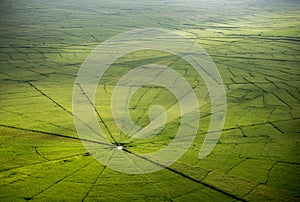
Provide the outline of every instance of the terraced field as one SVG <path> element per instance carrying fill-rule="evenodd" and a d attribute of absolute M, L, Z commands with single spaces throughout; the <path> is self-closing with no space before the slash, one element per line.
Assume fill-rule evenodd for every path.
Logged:
<path fill-rule="evenodd" d="M 299 157 L 300 107 L 300 45 L 300 4 L 296 1 L 223 0 L 219 1 L 200 0 L 132 1 L 113 0 L 65 1 L 23 1 L 9 0 L 0 2 L 0 162 L 0 201 L 179 201 L 298 201 L 300 196 L 300 161 Z M 120 132 L 113 119 L 110 104 L 113 90 L 122 76 L 131 70 L 142 65 L 155 64 L 167 66 L 180 74 L 189 82 L 197 96 L 201 118 L 196 138 L 184 156 L 170 166 L 156 172 L 136 175 L 119 172 L 97 161 L 83 145 L 74 126 L 72 103 L 73 86 L 80 67 L 87 57 L 99 44 L 116 35 L 127 31 L 151 27 L 162 28 L 182 33 L 196 42 L 207 51 L 219 70 L 226 90 L 227 104 L 226 120 L 221 137 L 211 154 L 203 159 L 199 159 L 199 152 L 209 126 L 211 117 L 211 99 L 204 81 L 186 61 L 169 53 L 155 50 L 138 51 L 125 55 L 114 62 L 104 74 L 98 86 L 95 103 L 99 123 L 109 141 L 124 145 L 127 149 L 115 152 L 149 153 L 162 148 L 170 143 L 178 129 L 180 118 L 170 121 L 157 136 L 147 139 L 133 139 Z M 174 114 L 179 112 L 175 97 L 166 89 L 155 86 L 146 86 L 136 92 L 130 101 L 130 115 L 137 125 L 143 127 L 151 123 L 147 113 L 152 106 L 160 105 L 166 108 L 174 106 Z"/>

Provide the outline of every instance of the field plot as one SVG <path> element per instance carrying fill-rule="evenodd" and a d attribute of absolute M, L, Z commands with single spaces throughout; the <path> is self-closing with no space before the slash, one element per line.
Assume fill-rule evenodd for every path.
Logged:
<path fill-rule="evenodd" d="M 300 161 L 299 157 L 300 107 L 300 4 L 296 1 L 223 0 L 219 1 L 166 0 L 140 1 L 107 0 L 72 1 L 21 1 L 0 1 L 0 188 L 0 201 L 272 201 L 300 201 Z M 178 130 L 180 117 L 169 122 L 157 136 L 147 139 L 131 138 L 119 130 L 114 121 L 110 105 L 113 89 L 123 75 L 137 67 L 150 64 L 164 65 L 176 71 L 188 81 L 197 95 L 201 119 L 198 132 L 194 141 L 185 155 L 169 167 L 153 173 L 138 175 L 128 174 L 115 171 L 95 160 L 82 144 L 74 126 L 72 107 L 73 85 L 79 70 L 86 57 L 102 42 L 120 33 L 130 30 L 149 27 L 163 28 L 183 33 L 206 50 L 217 66 L 226 88 L 227 104 L 227 115 L 222 135 L 212 153 L 205 159 L 199 159 L 199 152 L 210 123 L 211 113 L 210 97 L 204 81 L 187 62 L 169 53 L 153 50 L 137 51 L 123 56 L 110 66 L 99 83 L 96 94 L 95 108 L 99 113 L 99 123 L 108 139 L 124 145 L 128 151 L 138 154 L 154 152 L 168 145 Z M 130 101 L 130 115 L 135 124 L 141 127 L 147 126 L 150 122 L 148 114 L 151 107 L 157 105 L 167 108 L 174 107 L 170 114 L 179 114 L 180 109 L 173 94 L 164 88 L 149 85 L 138 90 Z"/>

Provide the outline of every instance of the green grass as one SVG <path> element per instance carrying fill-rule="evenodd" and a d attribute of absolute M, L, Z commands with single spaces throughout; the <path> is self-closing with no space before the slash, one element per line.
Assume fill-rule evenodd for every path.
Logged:
<path fill-rule="evenodd" d="M 246 1 L 234 0 L 210 1 L 206 0 L 194 1 L 173 0 L 169 1 L 125 1 L 121 0 L 87 1 L 20 1 L 11 0 L 0 2 L 0 189 L 0 201 L 135 201 L 298 201 L 300 196 L 299 122 L 300 108 L 300 64 L 299 50 L 300 30 L 300 4 L 295 1 Z M 198 132 L 194 141 L 185 155 L 169 167 L 154 173 L 139 175 L 132 175 L 115 171 L 99 163 L 88 153 L 78 138 L 72 116 L 72 94 L 74 81 L 83 61 L 96 46 L 113 36 L 129 30 L 149 27 L 157 27 L 183 32 L 188 37 L 192 38 L 208 52 L 218 68 L 226 88 L 227 104 L 227 115 L 222 135 L 212 153 L 202 161 L 198 159 L 199 152 L 209 126 L 211 116 L 210 99 L 205 83 L 190 65 L 176 56 L 159 51 L 137 51 L 119 58 L 105 73 L 98 87 L 96 97 L 96 108 L 117 141 L 125 144 L 129 151 L 140 154 L 152 152 L 162 148 L 170 142 L 178 130 L 179 118 L 169 122 L 158 136 L 149 139 L 141 140 L 130 138 L 120 131 L 113 120 L 110 103 L 113 90 L 119 79 L 130 70 L 141 65 L 154 64 L 165 65 L 177 71 L 193 86 L 198 98 L 201 118 Z M 130 101 L 130 115 L 137 125 L 144 126 L 149 123 L 148 113 L 151 106 L 158 104 L 167 107 L 171 106 L 175 99 L 166 89 L 152 86 L 146 86 L 135 93 Z M 175 108 L 169 115 L 179 114 L 179 108 L 175 103 Z M 108 139 L 112 140 L 101 122 L 100 124 Z"/>

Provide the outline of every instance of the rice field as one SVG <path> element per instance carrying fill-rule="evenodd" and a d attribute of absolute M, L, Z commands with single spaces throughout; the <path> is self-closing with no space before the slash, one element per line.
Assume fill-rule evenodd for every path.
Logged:
<path fill-rule="evenodd" d="M 146 1 L 112 0 L 64 1 L 35 0 L 23 1 L 9 0 L 0 2 L 0 192 L 0 201 L 298 201 L 300 196 L 300 161 L 299 157 L 300 107 L 300 3 L 296 1 L 232 0 L 211 1 L 205 0 L 184 0 Z M 174 139 L 180 125 L 180 108 L 174 95 L 164 88 L 152 85 L 146 85 L 135 92 L 129 102 L 129 116 L 138 127 L 146 127 L 152 121 L 148 111 L 155 105 L 173 109 L 168 115 L 177 117 L 167 123 L 155 137 L 140 139 L 130 137 L 119 129 L 113 117 L 111 103 L 114 89 L 123 75 L 140 66 L 151 64 L 163 65 L 179 73 L 191 86 L 198 99 L 200 120 L 195 138 L 183 156 L 169 166 L 152 173 L 132 174 L 117 171 L 95 159 L 91 152 L 86 149 L 76 130 L 72 102 L 74 83 L 84 61 L 97 46 L 114 36 L 128 31 L 147 28 L 159 28 L 181 33 L 201 46 L 213 60 L 223 81 L 227 103 L 225 123 L 220 137 L 212 152 L 205 159 L 199 159 L 199 152 L 209 128 L 212 115 L 211 96 L 204 80 L 186 61 L 175 55 L 158 50 L 141 50 L 126 54 L 119 58 L 106 70 L 97 86 L 94 109 L 98 114 L 98 122 L 106 137 L 112 144 L 121 145 L 127 149 L 120 152 L 138 155 L 151 153 L 163 148 Z"/>

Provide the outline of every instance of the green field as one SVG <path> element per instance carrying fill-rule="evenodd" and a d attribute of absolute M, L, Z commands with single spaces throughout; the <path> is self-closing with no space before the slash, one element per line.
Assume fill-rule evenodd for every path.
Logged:
<path fill-rule="evenodd" d="M 73 0 L 66 1 L 34 0 L 22 1 L 9 0 L 0 2 L 0 201 L 223 201 L 300 201 L 300 136 L 300 2 L 295 0 L 166 0 L 89 0 L 85 1 Z M 154 173 L 136 175 L 119 172 L 99 163 L 85 148 L 79 138 L 74 125 L 72 106 L 73 86 L 80 67 L 87 57 L 99 44 L 120 33 L 142 28 L 161 28 L 183 33 L 204 48 L 217 66 L 226 88 L 227 114 L 221 137 L 211 154 L 206 159 L 198 159 L 199 152 L 209 126 L 212 113 L 209 93 L 204 81 L 187 62 L 172 54 L 155 50 L 142 50 L 125 55 L 114 62 L 104 74 L 97 88 L 95 108 L 99 113 L 98 122 L 110 141 L 124 144 L 127 150 L 135 154 L 142 154 L 157 151 L 170 143 L 178 129 L 180 118 L 170 121 L 157 136 L 147 139 L 135 139 L 127 136 L 115 125 L 110 105 L 113 89 L 123 75 L 137 67 L 149 64 L 165 65 L 181 74 L 191 85 L 197 96 L 201 118 L 196 138 L 184 156 L 170 166 Z M 148 113 L 151 106 L 160 105 L 166 108 L 174 106 L 173 114 L 178 114 L 180 110 L 175 97 L 166 89 L 155 86 L 146 86 L 137 91 L 130 101 L 130 116 L 137 126 L 144 127 L 150 123 Z"/>

